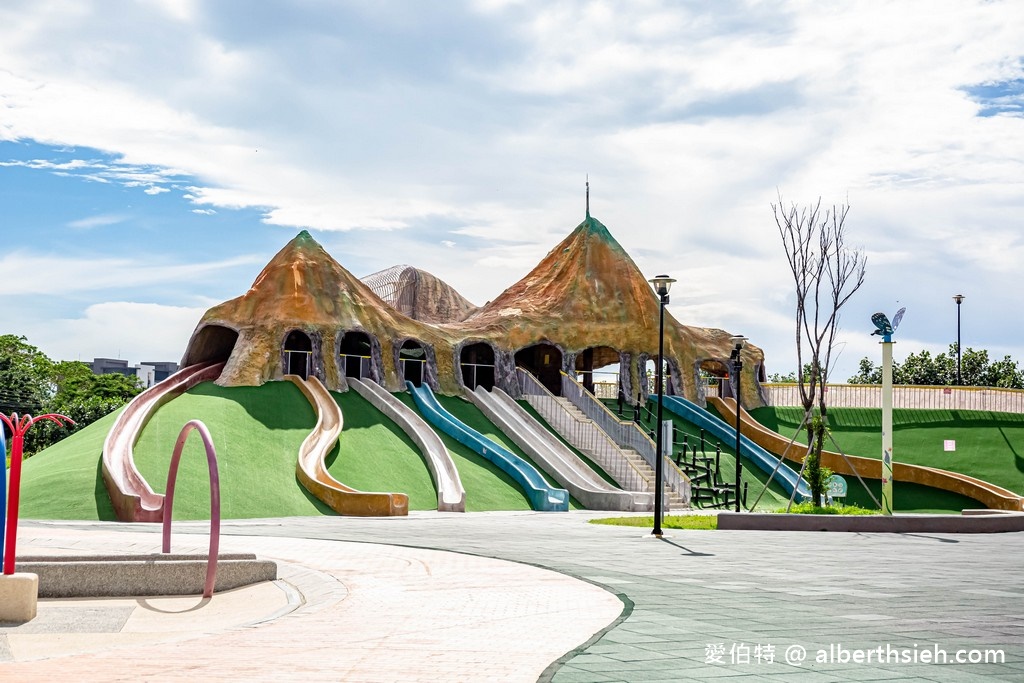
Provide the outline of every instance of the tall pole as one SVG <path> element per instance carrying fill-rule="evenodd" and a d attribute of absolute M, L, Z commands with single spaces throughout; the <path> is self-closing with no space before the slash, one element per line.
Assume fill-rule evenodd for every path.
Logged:
<path fill-rule="evenodd" d="M 741 477 L 742 473 L 741 450 L 741 418 L 740 414 L 741 410 L 741 381 L 742 361 L 740 355 L 741 346 L 737 344 L 733 369 L 736 381 L 736 436 L 735 457 L 736 461 L 735 474 L 735 512 L 741 512 Z"/>
<path fill-rule="evenodd" d="M 961 365 L 961 325 L 960 308 L 965 296 L 961 294 L 957 294 L 953 298 L 957 305 L 957 386 L 962 386 Z"/>
<path fill-rule="evenodd" d="M 669 302 L 669 291 L 675 280 L 666 275 L 659 275 L 649 281 L 653 286 L 659 300 L 659 330 L 658 363 L 656 376 L 657 388 L 657 414 L 656 437 L 655 470 L 654 524 L 652 532 L 652 537 L 661 538 L 663 534 L 661 525 L 662 521 L 664 488 L 663 479 L 663 468 L 664 464 L 662 423 L 663 417 L 663 401 L 664 335 L 664 325 L 665 307 Z"/>
<path fill-rule="evenodd" d="M 663 294 L 659 292 L 659 351 L 656 378 L 658 391 L 656 437 L 655 498 L 654 527 L 652 531 L 652 536 L 661 537 L 663 533 L 661 525 L 662 519 L 663 497 L 663 443 L 662 428 L 663 410 L 662 406 L 663 400 L 664 329 L 664 312 L 668 297 L 667 292 Z"/>
<path fill-rule="evenodd" d="M 734 346 L 731 355 L 731 373 L 735 378 L 736 423 L 735 465 L 735 493 L 736 497 L 735 506 L 735 512 L 741 512 L 741 481 L 742 473 L 741 450 L 741 381 L 742 363 L 741 354 L 746 338 L 740 335 L 735 335 L 730 338 Z"/>
<path fill-rule="evenodd" d="M 892 345 L 891 334 L 883 335 L 882 347 L 883 361 L 882 370 L 882 514 L 891 516 L 893 512 L 893 460 L 893 400 L 892 377 Z"/>

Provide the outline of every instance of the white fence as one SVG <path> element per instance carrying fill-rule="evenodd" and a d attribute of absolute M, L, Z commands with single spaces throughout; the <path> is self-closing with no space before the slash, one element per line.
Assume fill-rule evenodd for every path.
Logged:
<path fill-rule="evenodd" d="M 952 387 L 896 385 L 893 389 L 893 408 L 924 409 L 974 410 L 1014 413 L 1024 413 L 1024 390 L 1005 389 L 986 387 Z M 831 407 L 856 407 L 881 408 L 881 385 L 833 384 L 826 387 L 826 404 Z M 770 406 L 800 406 L 800 400 L 798 384 L 764 384 Z"/>

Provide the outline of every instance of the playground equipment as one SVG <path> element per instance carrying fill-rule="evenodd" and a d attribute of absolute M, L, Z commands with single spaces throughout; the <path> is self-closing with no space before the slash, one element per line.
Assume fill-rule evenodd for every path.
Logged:
<path fill-rule="evenodd" d="M 306 489 L 338 514 L 356 516 L 403 516 L 408 514 L 408 496 L 403 493 L 362 492 L 347 486 L 330 475 L 326 468 L 325 459 L 342 433 L 343 419 L 340 408 L 320 381 L 315 376 L 305 380 L 295 375 L 285 375 L 286 379 L 293 382 L 309 400 L 317 415 L 316 425 L 300 447 L 296 468 L 297 478 Z"/>
<path fill-rule="evenodd" d="M 139 438 L 143 429 L 157 408 L 201 382 L 216 379 L 224 368 L 224 363 L 199 363 L 186 367 L 138 395 L 124 409 L 111 429 L 104 443 L 102 459 L 102 477 L 119 521 L 138 521 L 161 522 L 163 517 L 164 496 L 156 493 L 138 470 L 134 462 L 133 449 Z"/>
<path fill-rule="evenodd" d="M 44 420 L 53 422 L 60 426 L 75 425 L 74 421 L 66 416 L 58 414 L 47 414 L 35 417 L 28 415 L 19 417 L 16 412 L 9 416 L 0 414 L 0 418 L 12 432 L 11 468 L 5 527 L 5 538 L 3 548 L 3 575 L 10 575 L 14 573 L 16 552 L 18 513 L 19 506 L 24 434 L 36 423 Z"/>
<path fill-rule="evenodd" d="M 518 456 L 461 422 L 440 404 L 429 387 L 425 385 L 417 386 L 407 381 L 407 386 L 417 406 L 427 420 L 450 436 L 492 462 L 512 478 L 523 490 L 533 509 L 539 511 L 568 511 L 569 495 L 566 490 L 552 487 L 534 467 Z"/>
<path fill-rule="evenodd" d="M 465 390 L 465 394 L 493 423 L 586 508 L 600 510 L 649 511 L 653 509 L 653 495 L 645 492 L 627 492 L 609 484 L 597 474 L 573 452 L 555 437 L 501 389 L 496 387 L 490 391 L 478 386 L 474 391 Z"/>
<path fill-rule="evenodd" d="M 895 462 L 893 466 L 894 478 L 900 481 L 918 484 L 957 493 L 981 502 L 990 509 L 1017 511 L 1024 510 L 1024 497 L 1002 487 L 959 473 L 931 467 Z M 745 436 L 769 451 L 793 461 L 801 462 L 805 455 L 805 445 L 795 449 L 790 447 L 792 440 L 765 427 L 746 411 L 741 409 L 742 429 Z M 882 474 L 882 460 L 849 455 L 823 450 L 821 454 L 821 464 L 836 473 L 880 480 Z M 708 398 L 709 402 L 723 415 L 732 416 L 736 410 L 732 399 Z"/>
<path fill-rule="evenodd" d="M 437 493 L 438 511 L 465 512 L 465 501 L 466 493 L 451 455 L 440 438 L 421 417 L 391 394 L 374 382 L 348 377 L 348 385 L 394 422 L 417 444 L 423 455 L 434 480 Z"/>
<path fill-rule="evenodd" d="M 191 420 L 184 425 L 176 442 L 169 467 L 166 488 L 162 532 L 162 552 L 169 555 L 171 551 L 171 528 L 174 494 L 179 462 L 184 444 L 190 432 L 194 430 L 198 432 L 203 442 L 207 456 L 210 484 L 211 522 L 209 551 L 207 561 L 207 571 L 203 594 L 204 599 L 213 595 L 216 578 L 219 549 L 220 519 L 220 488 L 217 458 L 212 439 L 205 425 L 200 420 Z"/>
<path fill-rule="evenodd" d="M 807 500 L 812 496 L 808 484 L 777 457 L 771 454 L 746 437 L 740 435 L 741 453 L 736 455 L 746 457 L 761 470 L 775 478 L 786 492 L 791 495 L 795 492 L 797 496 Z M 681 417 L 706 430 L 722 441 L 730 442 L 736 439 L 736 430 L 697 405 L 679 396 L 666 396 L 663 400 L 666 408 Z"/>

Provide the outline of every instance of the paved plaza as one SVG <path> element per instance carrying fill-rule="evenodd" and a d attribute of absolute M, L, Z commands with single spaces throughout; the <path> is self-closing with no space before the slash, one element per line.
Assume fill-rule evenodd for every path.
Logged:
<path fill-rule="evenodd" d="M 41 601 L 38 619 L 20 627 L 0 628 L 0 678 L 15 680 L 49 680 L 68 675 L 81 680 L 201 680 L 488 681 L 666 681 L 727 679 L 790 681 L 924 680 L 929 681 L 1024 680 L 1024 539 L 1021 534 L 968 535 L 696 531 L 674 531 L 657 541 L 640 529 L 586 524 L 601 513 L 415 513 L 406 518 L 303 518 L 228 521 L 223 524 L 222 552 L 252 551 L 279 562 L 280 582 L 201 598 L 156 598 L 121 601 Z M 158 525 L 24 522 L 19 536 L 25 552 L 150 551 L 160 546 Z M 204 548 L 206 524 L 176 525 L 174 551 Z M 954 661 L 1000 657 L 1000 664 Z"/>

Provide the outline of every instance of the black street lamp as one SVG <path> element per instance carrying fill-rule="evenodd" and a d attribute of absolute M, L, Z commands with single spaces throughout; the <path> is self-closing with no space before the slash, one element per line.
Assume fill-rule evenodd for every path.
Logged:
<path fill-rule="evenodd" d="M 740 451 L 741 443 L 741 417 L 740 413 L 741 407 L 740 399 L 741 393 L 741 376 L 742 366 L 741 351 L 747 339 L 739 335 L 735 335 L 730 338 L 734 345 L 731 355 L 732 367 L 731 371 L 735 379 L 736 422 L 735 469 L 735 512 L 741 512 L 741 483 L 742 467 Z"/>
<path fill-rule="evenodd" d="M 659 347 L 657 371 L 656 376 L 658 401 L 657 406 L 655 473 L 654 523 L 652 535 L 660 538 L 664 534 L 661 527 L 663 507 L 663 463 L 662 422 L 664 347 L 664 317 L 665 307 L 669 302 L 669 291 L 675 280 L 666 275 L 659 275 L 650 281 L 659 297 Z"/>
<path fill-rule="evenodd" d="M 957 385 L 962 386 L 961 367 L 961 328 L 960 307 L 963 301 L 966 297 L 961 294 L 953 295 L 953 299 L 957 305 Z"/>

